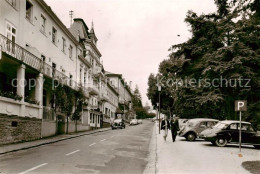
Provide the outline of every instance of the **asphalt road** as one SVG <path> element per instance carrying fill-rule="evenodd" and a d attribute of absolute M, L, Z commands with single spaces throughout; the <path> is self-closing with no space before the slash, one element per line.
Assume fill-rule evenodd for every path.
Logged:
<path fill-rule="evenodd" d="M 153 124 L 149 121 L 144 121 L 141 125 L 125 127 L 127 129 L 113 130 L 84 136 L 47 145 L 32 149 L 24 150 L 9 154 L 0 156 L 0 173 L 22 173 L 20 174 L 29 173 L 143 173 L 148 160 L 149 149 L 149 145 L 152 134 Z"/>

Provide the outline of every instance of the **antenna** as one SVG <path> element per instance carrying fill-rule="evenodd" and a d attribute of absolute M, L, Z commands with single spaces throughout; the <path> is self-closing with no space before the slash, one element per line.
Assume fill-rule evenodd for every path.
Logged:
<path fill-rule="evenodd" d="M 73 13 L 75 12 L 71 10 L 70 12 L 69 10 L 69 14 L 71 19 L 71 24 L 69 25 L 72 25 Z"/>

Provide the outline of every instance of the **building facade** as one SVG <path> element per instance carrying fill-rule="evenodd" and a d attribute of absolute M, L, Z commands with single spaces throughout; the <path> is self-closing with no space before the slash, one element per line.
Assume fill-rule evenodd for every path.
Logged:
<path fill-rule="evenodd" d="M 121 111 L 118 115 L 118 117 L 121 117 L 127 121 L 131 121 L 129 120 L 135 118 L 135 112 L 133 111 L 132 104 L 132 94 L 131 90 L 129 86 L 122 77 L 122 74 L 117 74 L 109 72 L 107 72 L 105 73 L 111 84 L 118 92 L 119 96 L 119 111 Z"/>
<path fill-rule="evenodd" d="M 68 29 L 43 0 L 2 0 L 0 3 L 0 120 L 3 124 L 0 125 L 0 140 L 5 143 L 36 139 L 65 132 L 65 124 L 69 125 L 68 133 L 75 131 L 75 126 L 80 131 L 102 127 L 103 121 L 108 122 L 116 117 L 116 112 L 118 109 L 120 101 L 130 101 L 131 95 L 127 90 L 124 91 L 113 83 L 107 75 L 101 62 L 101 54 L 96 45 L 98 40 L 95 34 L 93 22 L 90 31 L 83 19 L 77 18 Z M 57 99 L 53 91 L 59 85 L 65 86 L 75 91 L 82 89 L 86 99 L 81 113 L 81 117 L 77 124 L 71 119 L 66 123 L 65 115 L 55 109 L 55 102 Z M 122 97 L 123 92 L 125 97 Z"/>

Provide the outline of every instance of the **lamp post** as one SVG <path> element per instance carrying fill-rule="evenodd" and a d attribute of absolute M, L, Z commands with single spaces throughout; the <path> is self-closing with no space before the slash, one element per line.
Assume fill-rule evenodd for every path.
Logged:
<path fill-rule="evenodd" d="M 158 113 L 159 119 L 159 135 L 160 133 L 160 104 L 161 106 L 160 99 L 161 85 L 159 82 L 158 84 L 159 98 L 159 115 Z"/>

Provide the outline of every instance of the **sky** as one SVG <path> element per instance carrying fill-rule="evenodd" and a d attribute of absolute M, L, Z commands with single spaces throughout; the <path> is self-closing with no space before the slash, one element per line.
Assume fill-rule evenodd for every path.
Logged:
<path fill-rule="evenodd" d="M 95 32 L 98 39 L 97 46 L 102 55 L 101 59 L 106 71 L 122 74 L 124 79 L 128 82 L 132 81 L 131 87 L 134 91 L 135 86 L 137 85 L 141 94 L 143 105 L 150 102 L 146 95 L 148 86 L 148 78 L 151 73 L 157 74 L 159 63 L 168 58 L 170 46 L 176 44 L 184 42 L 191 37 L 190 29 L 184 20 L 189 9 L 199 14 L 205 14 L 216 11 L 216 7 L 213 0 L 44 0 L 52 9 L 64 24 L 68 27 L 70 26 L 70 20 L 69 11 L 74 10 L 74 18 L 82 18 L 90 29 L 93 20 Z"/>

